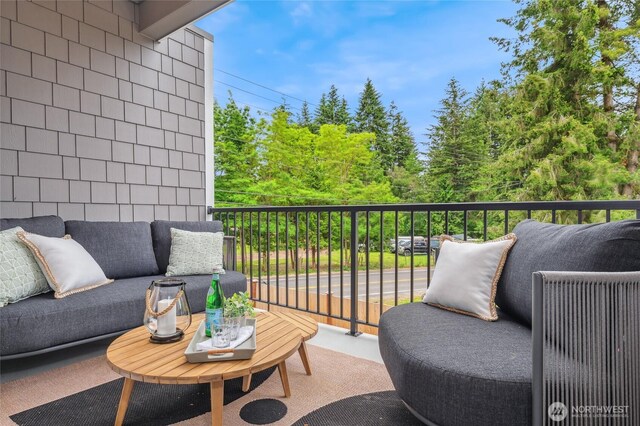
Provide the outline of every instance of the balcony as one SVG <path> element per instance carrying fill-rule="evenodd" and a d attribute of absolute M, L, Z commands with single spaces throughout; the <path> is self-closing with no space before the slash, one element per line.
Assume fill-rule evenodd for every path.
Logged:
<path fill-rule="evenodd" d="M 284 419 L 319 421 L 327 416 L 345 421 L 353 416 L 368 423 L 373 416 L 384 424 L 417 424 L 420 414 L 406 408 L 383 369 L 377 334 L 381 316 L 395 306 L 426 306 L 420 302 L 433 277 L 438 251 L 432 250 L 433 236 L 450 233 L 463 241 L 486 241 L 510 232 L 525 219 L 562 224 L 591 224 L 640 218 L 640 201 L 617 201 L 428 204 L 394 205 L 213 208 L 209 211 L 221 224 L 225 235 L 233 237 L 227 269 L 245 273 L 251 297 L 260 310 L 292 319 L 297 314 L 307 315 L 321 322 L 317 334 L 306 347 L 304 358 L 289 358 L 289 373 L 293 391 L 284 403 L 271 397 L 281 389 L 272 368 L 252 375 L 249 398 L 259 398 L 256 405 L 243 399 L 243 393 L 226 393 L 225 398 L 244 400 L 242 409 L 224 408 L 224 423 L 229 424 Z M 10 419 L 18 424 L 73 409 L 81 399 L 110 395 L 111 403 L 92 402 L 85 410 L 103 420 L 102 409 L 114 416 L 120 383 L 104 363 L 105 350 L 120 342 L 112 337 L 106 340 L 23 360 L 3 362 L 3 403 L 13 414 Z M 204 424 L 210 422 L 208 388 L 185 388 L 180 394 L 156 384 L 150 384 L 132 398 L 166 416 L 175 411 Z M 51 380 L 56 381 L 55 389 L 66 396 L 31 409 L 19 397 L 21 387 L 29 388 Z M 407 237 L 411 248 L 419 238 L 427 243 L 427 251 L 404 256 L 397 250 L 389 251 L 401 237 Z M 154 401 L 158 388 L 177 400 L 159 406 Z M 129 410 L 129 421 L 143 421 L 136 408 Z M 93 371 L 91 380 L 77 380 L 72 371 L 88 374 Z M 308 398 L 308 385 L 317 396 L 311 404 Z M 182 408 L 184 398 L 193 402 L 187 411 Z M 356 407 L 351 415 L 344 405 L 352 402 Z M 80 418 L 76 417 L 63 424 L 81 424 Z M 474 327 L 483 321 L 467 317 Z M 132 349 L 132 359 L 144 360 Z M 499 415 L 510 417 L 506 410 Z M 207 398 L 193 397 L 204 393 Z"/>
<path fill-rule="evenodd" d="M 225 5 L 228 1 L 147 0 L 23 1 L 2 0 L 1 7 L 0 116 L 0 213 L 2 231 L 29 224 L 28 232 L 62 240 L 66 233 L 82 243 L 113 282 L 56 300 L 50 284 L 42 277 L 47 293 L 33 294 L 0 308 L 2 356 L 0 424 L 40 425 L 131 424 L 348 424 L 413 425 L 424 419 L 400 392 L 401 384 L 383 365 L 384 330 L 381 320 L 407 308 L 426 311 L 428 305 L 420 303 L 435 274 L 442 233 L 469 242 L 488 241 L 509 233 L 525 219 L 554 224 L 591 224 L 640 218 L 640 200 L 374 205 L 210 207 L 214 202 L 213 110 L 213 36 L 190 24 L 197 18 Z M 235 362 L 185 364 L 183 353 L 201 322 L 210 274 L 199 273 L 184 277 L 193 309 L 193 323 L 183 331 L 189 338 L 165 345 L 149 346 L 149 331 L 141 328 L 149 283 L 165 277 L 171 244 L 170 227 L 213 234 L 220 224 L 230 243 L 226 265 L 233 292 L 246 289 L 259 312 L 259 323 L 270 327 L 259 336 L 260 357 Z M 530 356 L 530 327 L 508 320 L 489 322 L 434 310 L 453 322 L 435 344 L 422 347 L 424 353 L 441 348 L 439 361 L 455 360 L 474 339 L 488 346 L 468 357 L 506 364 L 516 358 L 523 364 L 519 391 L 489 396 L 490 403 L 518 396 L 523 405 L 492 410 L 468 408 L 471 415 L 489 412 L 509 425 L 530 417 L 537 425 L 551 395 L 531 391 L 541 389 L 542 375 L 533 376 L 528 362 L 540 373 L 545 335 L 537 335 L 536 355 Z M 613 354 L 585 352 L 611 364 L 597 373 L 615 373 L 618 382 L 599 382 L 587 388 L 589 392 L 622 383 L 632 390 L 626 400 L 614 400 L 616 410 L 628 409 L 628 416 L 613 419 L 638 421 L 638 320 L 635 287 L 622 279 L 624 286 L 603 292 L 594 285 L 592 294 L 578 294 L 606 326 L 591 333 L 598 343 L 615 342 Z M 467 385 L 451 391 L 428 374 L 413 374 L 414 379 L 437 387 L 427 395 L 444 394 L 435 407 L 445 413 L 437 424 L 462 424 L 460 413 L 480 399 L 467 398 Z M 548 340 L 567 335 L 569 321 L 587 310 L 545 311 L 541 302 L 531 308 L 547 316 L 544 324 L 558 326 Z M 502 327 L 526 335 L 525 345 L 498 345 L 483 336 Z M 438 330 L 436 322 L 424 321 L 417 336 Z M 140 268 L 144 260 L 149 268 L 137 275 L 120 267 Z M 401 371 L 416 365 L 398 356 Z M 572 342 L 587 347 L 589 332 Z M 458 339 L 467 339 L 449 352 L 446 345 Z M 86 269 L 73 262 L 75 273 Z M 465 368 L 473 359 L 456 362 Z M 574 295 L 563 287 L 562 296 Z"/>
<path fill-rule="evenodd" d="M 237 269 L 246 275 L 250 284 L 251 296 L 258 306 L 267 309 L 291 309 L 308 313 L 325 323 L 347 328 L 349 334 L 356 335 L 362 332 L 376 334 L 380 316 L 391 307 L 421 300 L 431 280 L 437 257 L 437 235 L 454 235 L 460 240 L 487 241 L 509 233 L 521 221 L 527 219 L 560 224 L 581 224 L 640 218 L 640 201 L 583 201 L 578 202 L 462 203 L 450 204 L 376 205 L 349 206 L 235 207 L 211 209 L 214 219 L 222 221 L 225 234 L 236 237 Z M 409 237 L 411 248 L 419 238 L 427 243 L 426 253 L 416 252 L 407 257 L 393 247 L 401 236 Z"/>

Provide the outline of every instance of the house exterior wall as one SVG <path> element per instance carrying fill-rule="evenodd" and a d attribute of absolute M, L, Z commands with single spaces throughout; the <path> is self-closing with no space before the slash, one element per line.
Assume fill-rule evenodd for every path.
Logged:
<path fill-rule="evenodd" d="M 205 44 L 212 42 L 198 30 L 181 29 L 157 44 L 136 32 L 134 4 L 127 0 L 63 1 L 23 1 L 1 0 L 0 5 L 0 114 L 0 216 L 5 217 L 22 217 L 53 214 L 69 219 L 101 221 L 205 220 L 205 145 Z"/>

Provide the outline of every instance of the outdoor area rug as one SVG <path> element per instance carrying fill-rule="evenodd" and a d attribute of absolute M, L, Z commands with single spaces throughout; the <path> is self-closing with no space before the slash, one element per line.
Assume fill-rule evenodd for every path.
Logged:
<path fill-rule="evenodd" d="M 270 424 L 277 425 L 376 425 L 417 424 L 397 396 L 384 366 L 375 362 L 353 357 L 308 344 L 308 349 L 313 375 L 307 376 L 297 353 L 287 360 L 287 366 L 292 396 L 284 399 L 279 374 L 272 369 L 254 375 L 251 392 L 244 394 L 241 390 L 241 379 L 225 381 L 224 425 Z M 98 357 L 58 369 L 3 384 L 0 391 L 0 425 L 113 425 L 123 379 L 109 368 L 104 357 Z M 136 382 L 125 420 L 127 425 L 211 425 L 209 390 L 208 385 L 158 385 Z"/>

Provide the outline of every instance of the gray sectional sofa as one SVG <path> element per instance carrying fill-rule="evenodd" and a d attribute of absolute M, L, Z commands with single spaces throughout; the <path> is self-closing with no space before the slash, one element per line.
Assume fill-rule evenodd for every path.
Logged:
<path fill-rule="evenodd" d="M 519 223 L 514 230 L 518 240 L 508 257 L 497 289 L 498 321 L 490 322 L 444 310 L 421 303 L 413 303 L 394 307 L 382 315 L 379 330 L 379 345 L 384 362 L 399 396 L 414 414 L 425 423 L 441 425 L 470 425 L 513 426 L 532 424 L 532 276 L 538 271 L 583 271 L 606 272 L 640 271 L 640 219 L 600 224 L 562 226 L 529 221 Z M 575 276 L 578 283 L 583 282 L 585 274 L 575 272 L 562 275 L 565 282 Z M 601 279 L 611 284 L 611 274 L 592 274 L 595 285 Z M 640 274 L 633 274 L 635 281 L 640 283 Z"/>
<path fill-rule="evenodd" d="M 141 222 L 107 222 L 65 221 L 55 215 L 21 219 L 0 219 L 0 231 L 20 225 L 25 231 L 52 237 L 61 237 L 68 233 L 87 250 L 101 267 L 107 277 L 115 279 L 113 283 L 56 300 L 51 292 L 39 295 L 0 308 L 0 356 L 3 360 L 33 355 L 118 335 L 132 328 L 142 325 L 145 303 L 145 290 L 153 280 L 162 278 L 167 268 L 171 244 L 170 228 L 202 232 L 222 232 L 222 222 L 173 222 L 169 221 Z M 221 276 L 221 282 L 226 296 L 248 289 L 244 274 L 231 270 L 235 265 L 235 247 L 226 236 L 227 249 L 225 255 L 226 274 Z M 207 274 L 181 277 L 186 281 L 186 292 L 192 312 L 203 311 L 211 277 Z"/>

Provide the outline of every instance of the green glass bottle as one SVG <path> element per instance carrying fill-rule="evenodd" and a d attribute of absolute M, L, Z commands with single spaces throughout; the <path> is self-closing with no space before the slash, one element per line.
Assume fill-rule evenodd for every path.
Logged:
<path fill-rule="evenodd" d="M 207 295 L 205 313 L 206 314 L 205 331 L 206 336 L 211 337 L 211 327 L 217 325 L 222 321 L 223 313 L 224 295 L 223 290 L 220 284 L 219 274 L 215 272 L 212 276 L 211 285 L 208 291 Z"/>

